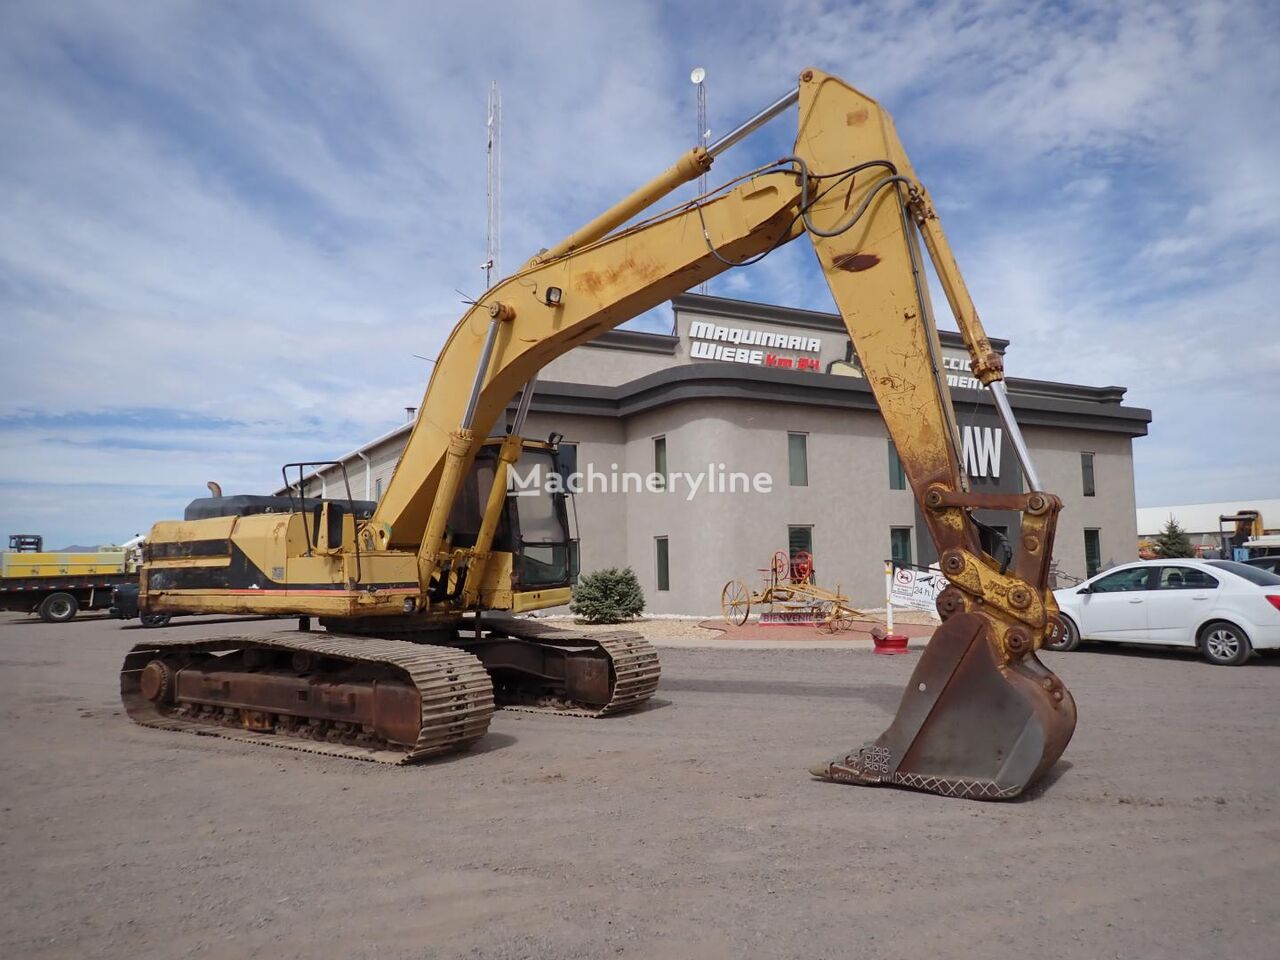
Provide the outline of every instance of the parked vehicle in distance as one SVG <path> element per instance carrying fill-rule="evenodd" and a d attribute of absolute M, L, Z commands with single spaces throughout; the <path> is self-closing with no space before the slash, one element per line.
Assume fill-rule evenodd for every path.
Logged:
<path fill-rule="evenodd" d="M 138 581 L 139 546 L 143 538 L 138 536 L 122 545 L 46 552 L 42 535 L 14 534 L 9 537 L 9 550 L 0 553 L 0 609 L 37 614 L 47 623 L 66 623 L 83 610 L 98 610 L 106 608 L 110 602 L 112 589 L 119 585 Z"/>
<path fill-rule="evenodd" d="M 1211 664 L 1242 665 L 1254 650 L 1280 650 L 1280 576 L 1255 566 L 1228 560 L 1161 559 L 1140 561 L 1114 567 L 1075 586 L 1054 591 L 1064 625 L 1047 648 L 1062 651 L 1076 649 L 1082 640 L 1196 648 Z"/>
<path fill-rule="evenodd" d="M 1247 565 L 1259 568 L 1280 576 L 1280 555 L 1265 556 L 1253 558 L 1243 561 Z"/>
<path fill-rule="evenodd" d="M 140 583 L 135 579 L 131 582 L 115 586 L 112 590 L 109 616 L 124 620 L 139 618 L 139 605 Z M 171 618 L 169 614 L 145 613 L 141 615 L 141 623 L 147 627 L 162 627 L 167 625 Z"/>

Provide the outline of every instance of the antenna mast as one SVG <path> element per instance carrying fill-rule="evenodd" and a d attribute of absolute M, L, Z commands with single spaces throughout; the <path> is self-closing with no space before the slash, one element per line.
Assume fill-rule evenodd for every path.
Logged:
<path fill-rule="evenodd" d="M 710 131 L 707 124 L 706 90 L 705 86 L 706 70 L 701 67 L 695 67 L 690 73 L 690 80 L 696 87 L 697 121 L 698 127 L 697 143 L 705 148 L 709 141 Z M 698 179 L 698 196 L 704 195 L 708 188 L 708 176 L 705 169 Z M 709 285 L 704 281 L 699 287 L 699 292 L 705 295 Z"/>
<path fill-rule="evenodd" d="M 491 286 L 493 277 L 500 268 L 499 264 L 501 252 L 501 155 L 500 132 L 501 102 L 500 92 L 496 81 L 492 81 L 488 98 L 487 127 L 488 140 L 487 147 L 487 185 L 486 189 L 487 203 L 486 259 L 483 265 L 486 276 L 486 288 Z"/>

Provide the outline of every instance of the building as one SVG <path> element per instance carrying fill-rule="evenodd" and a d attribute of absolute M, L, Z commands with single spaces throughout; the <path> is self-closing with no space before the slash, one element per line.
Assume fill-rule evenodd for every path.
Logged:
<path fill-rule="evenodd" d="M 1247 539 L 1247 535 L 1280 534 L 1280 499 L 1263 498 L 1252 500 L 1226 501 L 1139 508 L 1136 512 L 1137 531 L 1140 549 L 1150 543 L 1164 528 L 1172 518 L 1186 534 L 1198 554 L 1216 556 L 1221 552 L 1223 533 L 1242 544 Z M 1237 531 L 1237 522 L 1221 518 L 1234 518 L 1242 514 L 1258 514 L 1256 522 L 1244 525 L 1255 529 Z"/>
<path fill-rule="evenodd" d="M 616 329 L 550 363 L 537 383 L 525 436 L 562 434 L 569 463 L 579 471 L 675 474 L 663 489 L 588 489 L 575 497 L 583 570 L 630 565 L 641 579 L 651 613 L 709 613 L 717 612 L 722 585 L 732 577 L 753 582 L 777 549 L 812 552 L 819 584 L 841 587 L 857 605 L 875 606 L 884 603 L 883 559 L 927 564 L 937 559 L 870 391 L 862 377 L 840 316 L 689 293 L 674 299 L 672 335 Z M 1151 412 L 1123 404 L 1124 387 L 1095 387 L 1009 378 L 1010 398 L 1045 487 L 1065 500 L 1054 554 L 1059 570 L 1077 578 L 1136 556 L 1132 440 L 1146 434 Z M 1009 492 L 1022 489 L 1021 472 L 986 392 L 971 374 L 959 334 L 942 332 L 942 346 L 973 489 Z M 343 457 L 356 497 L 379 498 L 411 428 L 406 424 Z M 981 514 L 982 521 L 1016 537 L 1016 514 Z M 770 476 L 771 492 L 750 489 L 745 477 Z M 695 494 L 682 474 L 711 475 Z M 316 479 L 332 492 L 336 472 Z M 1008 341 L 991 341 L 1002 354 Z"/>

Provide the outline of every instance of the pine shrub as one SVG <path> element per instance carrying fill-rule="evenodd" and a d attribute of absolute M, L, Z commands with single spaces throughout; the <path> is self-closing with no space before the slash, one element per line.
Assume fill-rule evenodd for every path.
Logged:
<path fill-rule="evenodd" d="M 574 589 L 570 610 L 582 622 L 607 624 L 625 621 L 640 615 L 644 611 L 645 602 L 642 590 L 633 569 L 627 568 L 603 568 L 582 577 Z"/>
<path fill-rule="evenodd" d="M 1187 534 L 1179 525 L 1174 517 L 1170 516 L 1163 529 L 1154 539 L 1155 550 L 1160 558 L 1185 558 L 1194 556 L 1194 550 Z"/>

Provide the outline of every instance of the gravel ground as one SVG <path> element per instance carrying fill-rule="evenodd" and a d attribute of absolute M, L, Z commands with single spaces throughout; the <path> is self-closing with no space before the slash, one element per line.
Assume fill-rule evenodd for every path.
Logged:
<path fill-rule="evenodd" d="M 592 721 L 500 711 L 485 739 L 468 754 L 406 770 L 154 731 L 131 725 L 118 711 L 115 673 L 124 650 L 144 634 L 110 621 L 86 619 L 57 627 L 22 620 L 0 623 L 0 771 L 0 956 L 52 958 L 765 958 L 920 957 L 1189 958 L 1273 956 L 1280 934 L 1276 903 L 1280 874 L 1277 774 L 1280 770 L 1280 660 L 1256 661 L 1240 669 L 1211 667 L 1184 655 L 1123 650 L 1045 656 L 1077 696 L 1081 719 L 1075 739 L 1044 787 L 1029 801 L 998 805 L 812 782 L 804 768 L 881 732 L 918 653 L 888 659 L 862 650 L 664 648 L 664 682 L 654 707 L 630 716 Z M 180 622 L 162 633 L 194 636 L 277 629 L 282 625 Z"/>

